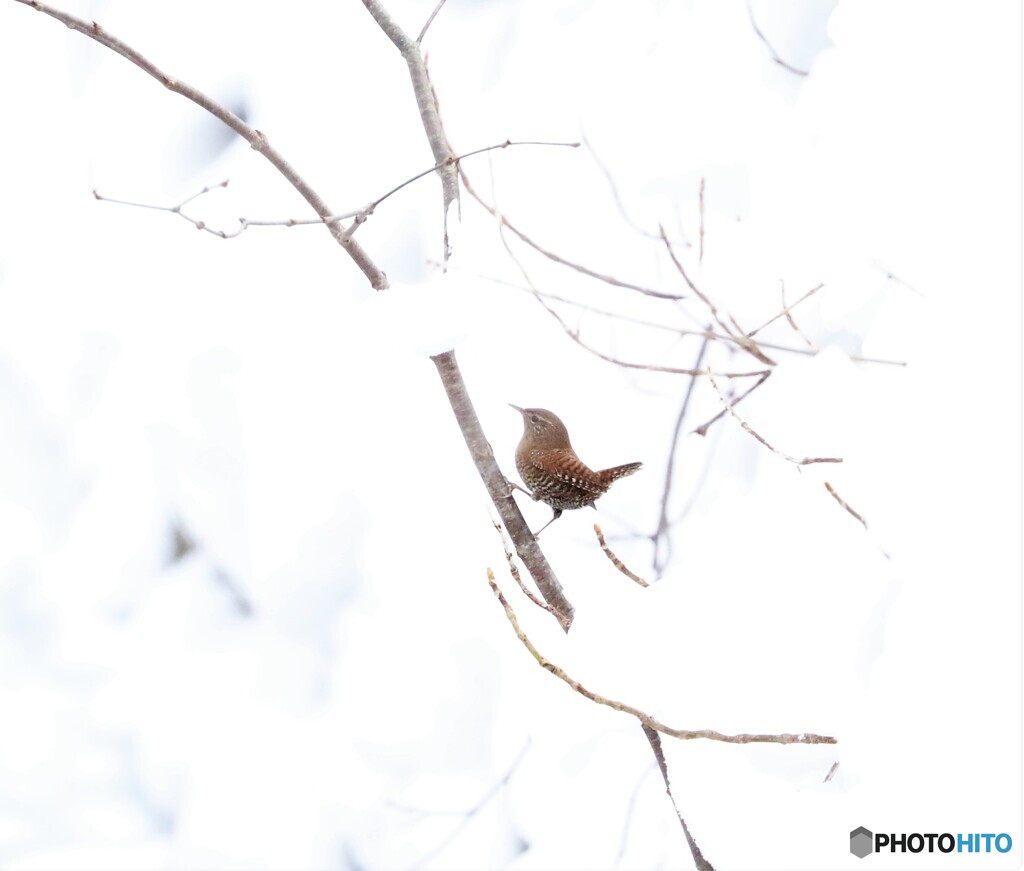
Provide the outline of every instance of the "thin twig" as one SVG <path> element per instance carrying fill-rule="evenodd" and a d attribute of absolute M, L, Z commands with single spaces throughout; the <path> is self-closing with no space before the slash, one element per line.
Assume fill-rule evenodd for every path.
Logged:
<path fill-rule="evenodd" d="M 603 533 L 599 524 L 594 524 L 594 529 L 599 543 L 603 551 L 615 567 L 626 576 L 642 587 L 649 587 L 650 585 L 646 580 L 632 572 L 610 549 L 605 540 Z"/>
<path fill-rule="evenodd" d="M 756 34 L 768 50 L 772 60 L 785 69 L 799 76 L 807 76 L 809 71 L 798 68 L 786 62 L 781 57 L 758 26 L 754 16 L 752 6 L 748 0 L 747 6 L 751 24 Z"/>
<path fill-rule="evenodd" d="M 782 317 L 790 318 L 790 312 L 798 305 L 819 291 L 825 286 L 824 283 L 820 283 L 811 289 L 790 305 L 786 307 L 783 296 L 783 309 L 777 314 L 751 332 L 747 333 L 747 338 L 751 338 L 759 332 Z M 795 330 L 795 324 L 793 324 Z"/>
<path fill-rule="evenodd" d="M 764 373 L 757 382 L 741 394 L 735 399 L 730 402 L 734 408 L 737 405 L 751 393 L 763 384 L 767 380 L 771 373 L 770 371 Z M 700 426 L 691 431 L 703 437 L 704 437 L 711 425 L 712 425 L 728 413 L 728 409 L 724 409 Z"/>
<path fill-rule="evenodd" d="M 736 332 L 732 331 L 722 318 L 717 308 L 711 300 L 695 283 L 690 277 L 670 245 L 666 234 L 663 225 L 659 225 L 660 237 L 666 249 L 673 264 L 689 287 L 708 308 L 715 321 L 723 331 L 727 335 L 743 350 L 755 357 L 758 361 L 770 366 L 774 366 L 775 362 L 765 354 L 751 338 L 739 327 L 734 318 L 730 315 L 733 324 L 736 328 Z"/>
<path fill-rule="evenodd" d="M 679 368 L 632 362 L 624 360 L 605 353 L 584 342 L 581 338 L 577 329 L 570 326 L 555 310 L 545 303 L 539 292 L 537 296 L 538 301 L 559 324 L 571 339 L 590 353 L 605 361 L 624 368 L 678 375 L 684 375 L 702 377 L 708 372 L 704 369 Z M 731 379 L 735 378 L 758 377 L 767 374 L 771 370 L 757 370 L 745 372 L 720 372 L 718 376 Z"/>
<path fill-rule="evenodd" d="M 541 296 L 545 299 L 574 306 L 586 312 L 682 336 L 697 336 L 711 340 L 718 340 L 742 347 L 735 337 L 708 329 L 689 329 L 596 307 L 583 302 L 536 288 L 492 276 L 475 273 L 477 278 L 502 286 Z M 805 356 L 814 356 L 821 351 L 816 348 L 803 348 L 762 341 L 758 341 L 758 347 Z M 856 362 L 906 367 L 906 362 L 852 355 L 847 355 L 851 361 Z M 427 261 L 433 265 L 440 266 L 439 262 Z"/>
<path fill-rule="evenodd" d="M 507 785 L 523 760 L 532 743 L 529 737 L 502 777 L 490 787 L 471 808 L 459 814 L 462 818 L 459 823 L 446 837 L 418 859 L 412 867 L 417 868 L 423 868 L 427 866 L 449 846 L 465 829 L 482 809 Z M 438 816 L 449 816 L 454 814 L 434 814 Z M 403 810 L 402 806 L 391 805 Z"/>
<path fill-rule="evenodd" d="M 814 342 L 800 330 L 791 313 L 791 307 L 787 306 L 785 290 L 785 282 L 780 279 L 780 295 L 783 307 L 786 314 L 786 318 L 790 326 L 807 344 L 809 349 L 816 350 Z"/>
<path fill-rule="evenodd" d="M 537 649 L 523 631 L 513 610 L 497 584 L 492 570 L 488 568 L 487 573 L 490 586 L 505 611 L 506 616 L 520 641 L 543 668 L 565 683 L 578 693 L 598 704 L 633 716 L 648 728 L 665 735 L 683 740 L 704 739 L 736 744 L 763 743 L 788 744 L 837 744 L 836 738 L 811 733 L 753 734 L 726 734 L 712 730 L 689 730 L 672 728 L 662 723 L 652 716 L 633 706 L 607 698 L 588 689 L 558 666 L 545 658 Z"/>
<path fill-rule="evenodd" d="M 696 376 L 692 376 L 689 383 L 674 427 L 666 464 L 666 472 L 657 528 L 652 538 L 654 545 L 654 569 L 659 575 L 664 565 L 659 561 L 660 551 L 660 543 L 664 539 L 666 543 L 666 563 L 669 550 L 667 533 L 669 529 L 668 512 L 668 505 L 671 493 L 677 447 L 683 424 L 696 383 Z M 696 359 L 694 369 L 700 369 L 710 340 L 705 336 Z M 768 377 L 766 373 L 761 380 Z"/>
<path fill-rule="evenodd" d="M 699 240 L 699 255 L 698 262 L 702 264 L 704 252 L 705 220 L 705 179 L 702 175 L 700 183 L 699 196 L 699 211 L 700 217 Z"/>
<path fill-rule="evenodd" d="M 128 206 L 168 212 L 178 215 L 198 229 L 203 230 L 223 239 L 234 239 L 250 227 L 267 227 L 274 226 L 289 227 L 336 223 L 345 220 L 354 219 L 353 224 L 344 232 L 350 236 L 367 220 L 384 201 L 409 185 L 435 172 L 439 167 L 435 165 L 405 180 L 360 209 L 329 216 L 310 219 L 299 219 L 255 220 L 242 217 L 238 219 L 239 225 L 237 229 L 230 232 L 209 227 L 204 221 L 190 217 L 182 211 L 184 206 L 214 189 L 227 187 L 228 181 L 205 187 L 177 205 L 169 207 L 114 198 L 102 195 L 95 188 L 92 193 L 97 200 Z M 455 163 L 490 151 L 525 145 L 534 146 L 543 145 L 555 147 L 577 147 L 578 143 L 505 140 L 501 143 L 480 148 L 453 158 Z"/>
<path fill-rule="evenodd" d="M 673 793 L 660 736 L 656 730 L 643 723 L 642 727 L 654 753 L 666 790 L 680 823 L 686 840 L 696 867 L 697 871 L 715 871 L 714 867 L 706 860 L 691 834 L 679 808 Z"/>
<path fill-rule="evenodd" d="M 716 322 L 727 335 L 733 336 L 731 331 L 721 318 L 717 308 L 712 302 L 697 286 L 691 279 L 682 264 L 676 256 L 665 232 L 664 226 L 659 224 L 659 234 L 673 264 L 689 287 L 708 308 Z"/>
<path fill-rule="evenodd" d="M 629 213 L 622 198 L 616 181 L 611 171 L 599 156 L 590 141 L 583 135 L 582 140 L 583 144 L 606 180 L 614 202 L 621 216 L 628 226 L 640 235 L 653 240 L 660 239 L 659 235 L 640 226 Z M 672 243 L 684 247 L 692 247 L 691 243 L 687 241 Z"/>
<path fill-rule="evenodd" d="M 503 528 L 499 522 L 494 521 L 493 524 L 501 539 L 504 552 L 510 574 L 523 592 L 534 604 L 553 615 L 563 626 L 567 622 L 565 616 L 552 606 L 543 601 L 526 586 L 516 565 L 513 554 Z"/>
<path fill-rule="evenodd" d="M 852 508 L 837 492 L 829 482 L 824 482 L 825 488 L 839 504 L 843 508 L 853 517 L 862 524 L 866 531 L 869 527 L 865 517 Z"/>
<path fill-rule="evenodd" d="M 362 0 L 365 7 L 383 31 L 400 52 L 407 65 L 414 94 L 423 127 L 433 154 L 438 173 L 442 181 L 443 203 L 443 248 L 444 254 L 443 261 L 446 265 L 451 255 L 449 228 L 449 218 L 453 206 L 459 205 L 459 192 L 458 173 L 454 159 L 455 155 L 443 133 L 437 107 L 437 102 L 430 83 L 418 42 L 410 39 L 394 20 L 378 0 Z"/>
<path fill-rule="evenodd" d="M 439 0 L 432 12 L 423 26 L 416 40 L 417 44 L 421 44 L 425 36 L 428 29 L 443 6 L 446 0 Z"/>
<path fill-rule="evenodd" d="M 728 411 L 737 421 L 744 430 L 772 452 L 784 459 L 799 466 L 821 463 L 843 463 L 841 458 L 820 457 L 799 459 L 783 452 L 774 447 L 735 412 L 733 405 L 719 388 L 709 367 L 707 374 L 710 382 Z"/>
<path fill-rule="evenodd" d="M 832 765 L 822 783 L 827 783 L 832 780 L 839 766 L 839 762 L 837 759 Z"/>
<path fill-rule="evenodd" d="M 631 827 L 636 805 L 642 786 L 653 770 L 657 767 L 657 762 L 646 767 L 636 782 L 633 789 L 626 809 L 619 849 L 616 859 L 616 864 L 620 863 L 624 856 L 627 846 Z"/>
<path fill-rule="evenodd" d="M 324 201 L 280 153 L 271 146 L 265 134 L 248 126 L 236 115 L 194 87 L 168 75 L 136 50 L 108 32 L 96 22 L 89 22 L 48 6 L 37 0 L 15 0 L 57 20 L 112 50 L 137 66 L 169 90 L 190 100 L 217 118 L 247 141 L 251 147 L 271 163 L 303 197 L 322 219 L 334 214 Z M 370 282 L 374 289 L 381 290 L 388 288 L 387 278 L 355 240 L 345 233 L 338 224 L 326 224 L 334 238 L 346 251 Z"/>
<path fill-rule="evenodd" d="M 512 224 L 493 206 L 488 203 L 475 191 L 464 170 L 460 167 L 460 178 L 465 189 L 480 206 L 497 220 L 500 228 L 506 228 L 524 243 L 548 259 L 595 279 L 610 285 L 636 291 L 650 297 L 673 300 L 680 300 L 686 298 L 680 295 L 664 292 L 632 283 L 623 281 L 612 276 L 600 273 L 581 264 L 569 260 L 543 247 Z"/>

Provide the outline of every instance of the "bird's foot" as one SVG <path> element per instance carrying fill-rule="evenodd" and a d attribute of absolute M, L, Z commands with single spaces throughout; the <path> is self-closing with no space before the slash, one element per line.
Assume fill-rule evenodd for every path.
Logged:
<path fill-rule="evenodd" d="M 514 491 L 518 490 L 524 493 L 536 502 L 539 498 L 530 491 L 519 485 L 506 479 L 505 480 L 507 488 L 506 498 L 511 497 Z"/>

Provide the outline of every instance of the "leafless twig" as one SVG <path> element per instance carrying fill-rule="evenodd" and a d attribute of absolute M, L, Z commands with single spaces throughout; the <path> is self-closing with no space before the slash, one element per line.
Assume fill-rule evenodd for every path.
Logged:
<path fill-rule="evenodd" d="M 725 334 L 733 336 L 732 332 L 722 319 L 717 308 L 712 302 L 707 295 L 703 293 L 691 279 L 680 261 L 676 256 L 665 232 L 663 225 L 659 225 L 659 234 L 673 264 L 688 286 L 708 308 L 713 317 Z"/>
<path fill-rule="evenodd" d="M 250 227 L 267 227 L 271 226 L 288 227 L 338 223 L 352 218 L 354 223 L 345 230 L 346 235 L 351 235 L 366 221 L 385 200 L 409 185 L 435 172 L 440 167 L 434 166 L 405 180 L 360 209 L 344 213 L 312 219 L 298 219 L 294 218 L 271 220 L 238 219 L 239 227 L 230 232 L 211 228 L 204 221 L 190 217 L 182 211 L 184 206 L 215 189 L 227 187 L 227 180 L 215 185 L 205 187 L 175 206 L 164 206 L 112 198 L 93 190 L 94 197 L 98 200 L 128 206 L 162 211 L 176 214 L 197 228 L 223 239 L 235 238 Z M 577 147 L 579 143 L 572 143 L 507 140 L 501 143 L 481 148 L 452 158 L 456 162 L 491 151 L 511 147 L 528 145 L 532 146 L 545 145 L 555 147 Z"/>
<path fill-rule="evenodd" d="M 453 207 L 459 204 L 458 172 L 454 154 L 443 132 L 436 102 L 418 42 L 410 38 L 398 25 L 378 0 L 362 0 L 365 7 L 383 31 L 400 52 L 407 65 L 422 124 L 434 157 L 436 169 L 442 181 L 444 228 L 443 262 L 447 264 L 450 254 L 449 218 Z"/>
<path fill-rule="evenodd" d="M 492 570 L 488 568 L 487 573 L 490 586 L 503 608 L 507 618 L 520 641 L 543 668 L 564 682 L 574 690 L 595 703 L 633 716 L 645 727 L 659 733 L 683 740 L 703 739 L 736 744 L 761 743 L 790 744 L 837 744 L 836 738 L 811 733 L 753 734 L 737 734 L 731 735 L 707 729 L 699 730 L 676 729 L 662 723 L 652 716 L 633 706 L 607 698 L 588 689 L 540 653 L 523 631 L 513 610 L 497 584 Z"/>
<path fill-rule="evenodd" d="M 699 198 L 699 213 L 700 217 L 699 240 L 699 263 L 703 262 L 705 227 L 705 179 L 702 175 L 700 183 Z"/>
<path fill-rule="evenodd" d="M 646 580 L 632 572 L 610 549 L 606 542 L 599 524 L 594 524 L 594 529 L 599 543 L 603 551 L 615 567 L 626 576 L 642 587 L 649 587 L 650 585 Z"/>
<path fill-rule="evenodd" d="M 811 458 L 807 457 L 800 459 L 787 454 L 775 448 L 734 411 L 733 405 L 719 388 L 709 367 L 707 374 L 710 382 L 728 411 L 737 421 L 745 431 L 776 455 L 799 466 L 821 463 L 842 463 L 843 459 L 826 457 Z"/>
<path fill-rule="evenodd" d="M 416 40 L 416 44 L 421 44 L 425 36 L 427 31 L 435 18 L 447 0 L 439 0 L 428 18 L 424 24 Z"/>
<path fill-rule="evenodd" d="M 837 759 L 832 765 L 822 783 L 827 783 L 832 780 L 839 766 L 839 762 Z"/>
<path fill-rule="evenodd" d="M 15 0 L 57 20 L 112 50 L 137 66 L 169 90 L 190 100 L 217 118 L 247 141 L 251 147 L 269 161 L 304 198 L 322 219 L 334 214 L 324 201 L 277 150 L 271 146 L 265 134 L 248 126 L 236 115 L 194 87 L 165 73 L 139 52 L 108 32 L 96 22 L 89 22 L 48 6 L 38 0 Z M 376 290 L 388 288 L 387 278 L 360 246 L 334 222 L 326 225 L 337 242 L 344 248 Z"/>
<path fill-rule="evenodd" d="M 488 275 L 476 273 L 479 279 L 539 296 L 546 300 L 574 306 L 588 313 L 682 336 L 696 336 L 710 340 L 715 340 L 741 347 L 741 343 L 734 336 L 716 332 L 710 329 L 688 329 L 673 324 L 636 317 L 627 313 L 607 310 L 573 299 L 533 287 Z M 758 341 L 758 347 L 805 356 L 813 356 L 820 352 L 817 348 L 796 347 L 763 341 Z M 856 362 L 905 367 L 907 362 L 853 355 L 848 355 L 851 361 Z M 437 266 L 442 266 L 438 261 L 428 261 Z"/>
<path fill-rule="evenodd" d="M 772 60 L 785 69 L 799 76 L 806 76 L 810 73 L 806 70 L 798 68 L 786 62 L 781 57 L 757 25 L 750 2 L 748 1 L 747 6 L 751 24 L 755 32 L 758 37 L 768 50 Z"/>
<path fill-rule="evenodd" d="M 795 330 L 800 333 L 792 319 L 790 313 L 795 307 L 819 291 L 826 285 L 820 283 L 811 289 L 789 306 L 785 306 L 785 297 L 783 296 L 783 310 L 758 327 L 754 330 L 746 334 L 748 338 L 751 338 L 766 327 L 783 317 L 787 317 Z M 783 293 L 784 295 L 784 284 L 783 286 Z"/>
<path fill-rule="evenodd" d="M 679 300 L 685 297 L 623 281 L 612 276 L 600 273 L 581 264 L 569 260 L 543 247 L 512 224 L 492 205 L 488 203 L 475 191 L 464 170 L 460 166 L 460 176 L 467 193 L 498 221 L 499 227 L 506 228 L 524 243 L 548 259 L 595 279 L 610 285 L 636 291 L 648 296 L 662 299 Z"/>
<path fill-rule="evenodd" d="M 839 504 L 843 508 L 853 517 L 862 524 L 866 531 L 868 528 L 868 524 L 865 518 L 855 510 L 840 496 L 829 482 L 825 482 L 824 485 L 826 489 Z"/>
<path fill-rule="evenodd" d="M 691 431 L 703 437 L 706 436 L 707 430 L 716 422 L 728 413 L 728 409 L 726 408 L 704 423 Z M 733 407 L 738 404 L 766 381 L 772 372 L 768 371 L 761 376 L 759 380 L 735 399 L 730 401 Z"/>
<path fill-rule="evenodd" d="M 654 547 L 654 570 L 660 575 L 665 563 L 659 559 L 661 550 L 661 541 L 665 542 L 666 561 L 670 549 L 668 533 L 669 529 L 668 511 L 675 465 L 675 459 L 679 438 L 696 382 L 695 375 L 689 383 L 674 427 L 667 458 L 665 478 L 657 528 L 652 536 Z M 706 336 L 701 345 L 694 368 L 700 370 L 709 341 Z M 760 380 L 767 378 L 768 372 Z"/>
<path fill-rule="evenodd" d="M 461 816 L 459 824 L 441 841 L 416 861 L 412 868 L 424 868 L 438 856 L 464 831 L 473 820 L 509 782 L 523 760 L 532 743 L 529 737 L 501 778 L 492 785 L 487 790 L 473 806 L 466 811 L 440 812 L 428 812 L 432 816 Z M 397 804 L 390 805 L 400 810 L 421 811 L 417 808 L 410 808 Z"/>
<path fill-rule="evenodd" d="M 642 786 L 651 773 L 657 766 L 656 762 L 645 768 L 643 772 L 637 780 L 631 792 L 623 823 L 623 829 L 618 853 L 616 857 L 616 865 L 624 858 L 637 800 Z"/>
<path fill-rule="evenodd" d="M 814 344 L 797 325 L 797 321 L 793 319 L 792 306 L 785 305 L 785 281 L 779 279 L 778 286 L 778 293 L 782 300 L 782 309 L 785 313 L 785 318 L 790 324 L 797 335 L 807 343 L 807 347 L 814 350 Z M 818 289 L 822 286 L 818 284 Z"/>
<path fill-rule="evenodd" d="M 642 728 L 652 748 L 668 795 L 681 825 L 697 871 L 715 871 L 714 867 L 706 860 L 694 839 L 682 815 L 673 793 L 663 749 L 658 731 L 644 723 Z"/>
<path fill-rule="evenodd" d="M 605 361 L 624 368 L 678 375 L 684 375 L 701 377 L 707 374 L 707 369 L 696 369 L 672 367 L 626 361 L 601 351 L 582 340 L 577 329 L 572 327 L 552 308 L 543 299 L 539 292 L 536 297 L 540 303 L 559 324 L 571 339 L 590 353 Z M 744 372 L 719 372 L 719 377 L 732 379 L 736 378 L 759 377 L 767 374 L 771 370 L 757 370 Z"/>
<path fill-rule="evenodd" d="M 526 596 L 536 605 L 554 616 L 561 624 L 566 625 L 568 621 L 557 609 L 543 601 L 532 592 L 525 584 L 515 563 L 514 555 L 511 550 L 510 545 L 501 524 L 495 521 L 493 525 L 499 534 L 510 573 L 517 584 Z"/>
<path fill-rule="evenodd" d="M 597 153 L 585 134 L 582 138 L 583 144 L 606 180 L 614 202 L 619 212 L 626 224 L 643 237 L 656 240 L 660 238 L 658 234 L 643 228 L 630 215 L 621 196 L 617 183 L 612 173 Z M 684 247 L 691 247 L 691 243 L 687 241 L 672 243 Z"/>

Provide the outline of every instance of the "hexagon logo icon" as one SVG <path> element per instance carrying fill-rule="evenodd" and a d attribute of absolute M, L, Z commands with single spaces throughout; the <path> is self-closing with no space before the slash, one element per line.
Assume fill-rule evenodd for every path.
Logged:
<path fill-rule="evenodd" d="M 860 858 L 864 858 L 873 851 L 873 833 L 862 826 L 851 831 L 850 836 L 850 852 L 854 855 Z"/>

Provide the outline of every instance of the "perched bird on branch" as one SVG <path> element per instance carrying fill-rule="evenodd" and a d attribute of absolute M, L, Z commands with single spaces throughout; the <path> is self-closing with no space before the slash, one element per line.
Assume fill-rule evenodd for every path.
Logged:
<path fill-rule="evenodd" d="M 642 463 L 636 462 L 597 471 L 591 469 L 579 459 L 571 445 L 566 427 L 554 413 L 546 409 L 522 408 L 509 404 L 523 415 L 524 432 L 515 454 L 516 468 L 529 489 L 533 498 L 544 502 L 553 508 L 555 516 L 534 535 L 539 534 L 562 515 L 562 511 L 594 506 L 595 500 L 605 493 L 615 480 L 632 474 L 641 468 Z"/>

